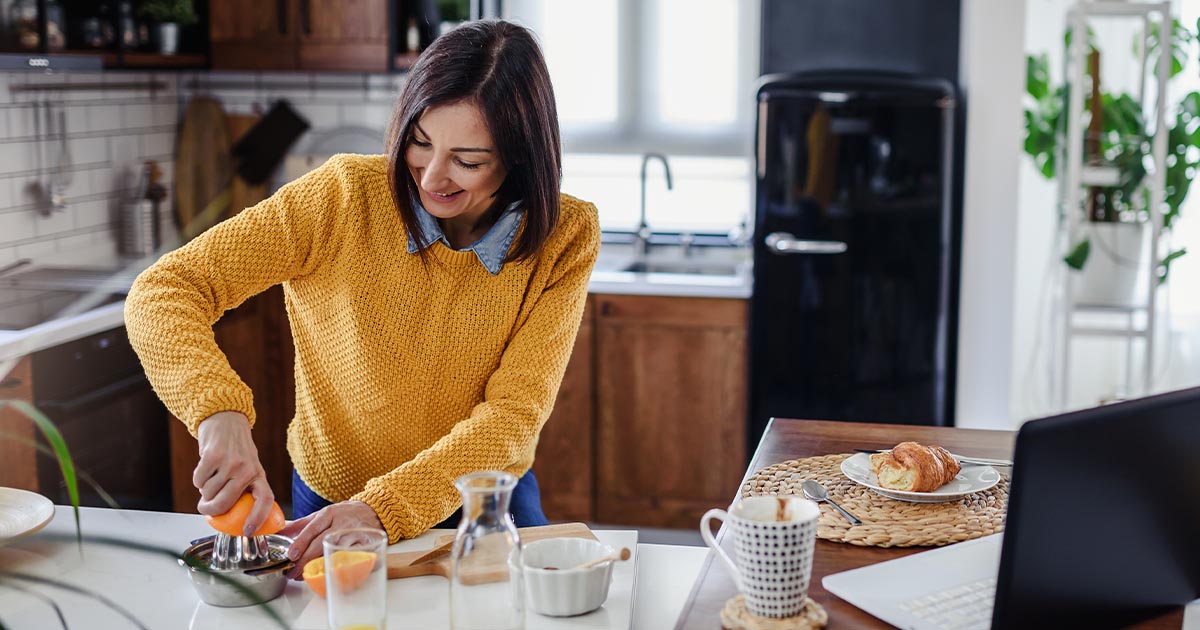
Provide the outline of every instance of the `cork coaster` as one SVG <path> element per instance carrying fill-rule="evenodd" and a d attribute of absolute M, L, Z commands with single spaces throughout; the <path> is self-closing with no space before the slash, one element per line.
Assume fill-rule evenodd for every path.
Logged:
<path fill-rule="evenodd" d="M 724 630 L 804 630 L 822 628 L 828 623 L 828 615 L 822 606 L 810 598 L 806 598 L 804 608 L 800 614 L 791 617 L 775 619 L 760 617 L 749 612 L 743 595 L 739 595 L 727 601 L 720 615 Z"/>
<path fill-rule="evenodd" d="M 1002 475 L 999 483 L 990 489 L 972 494 L 958 500 L 942 503 L 912 503 L 886 498 L 846 478 L 839 466 L 851 454 L 835 454 L 787 461 L 764 468 L 754 473 L 741 488 L 741 497 L 780 494 L 803 495 L 801 484 L 805 479 L 815 479 L 826 487 L 831 498 L 863 521 L 862 525 L 852 526 L 827 503 L 820 504 L 821 512 L 817 532 L 817 538 L 861 546 L 886 547 L 940 546 L 972 539 L 1003 531 L 1009 484 L 1006 476 Z"/>

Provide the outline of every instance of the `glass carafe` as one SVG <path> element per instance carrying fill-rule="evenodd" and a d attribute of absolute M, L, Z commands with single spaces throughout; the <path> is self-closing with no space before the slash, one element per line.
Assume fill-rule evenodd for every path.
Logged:
<path fill-rule="evenodd" d="M 452 552 L 452 571 L 450 583 L 450 626 L 452 630 L 524 630 L 525 602 L 519 534 L 509 512 L 510 498 L 518 479 L 512 474 L 496 471 L 483 471 L 461 476 L 455 483 L 463 498 L 462 519 L 457 530 Z"/>

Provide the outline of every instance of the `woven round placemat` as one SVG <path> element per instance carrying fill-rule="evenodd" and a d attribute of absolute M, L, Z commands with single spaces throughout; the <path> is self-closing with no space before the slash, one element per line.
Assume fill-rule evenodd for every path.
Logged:
<path fill-rule="evenodd" d="M 743 595 L 739 595 L 727 601 L 720 614 L 722 625 L 725 630 L 805 630 L 823 628 L 828 622 L 828 615 L 822 606 L 810 598 L 806 599 L 804 608 L 801 613 L 792 617 L 775 619 L 760 617 L 749 612 Z"/>
<path fill-rule="evenodd" d="M 741 487 L 741 496 L 784 494 L 803 495 L 801 484 L 805 479 L 815 479 L 826 487 L 831 498 L 863 521 L 862 525 L 852 526 L 827 503 L 820 504 L 821 512 L 817 532 L 818 538 L 862 546 L 887 547 L 940 546 L 1002 532 L 1008 496 L 1008 479 L 1002 474 L 999 484 L 988 490 L 975 493 L 958 500 L 942 503 L 911 503 L 887 498 L 847 478 L 840 470 L 840 464 L 851 454 L 835 454 L 787 461 L 764 468 L 753 474 Z"/>

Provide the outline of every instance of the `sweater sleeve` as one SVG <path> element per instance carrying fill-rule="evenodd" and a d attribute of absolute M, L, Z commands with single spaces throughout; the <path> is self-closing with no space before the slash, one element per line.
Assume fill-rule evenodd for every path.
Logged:
<path fill-rule="evenodd" d="M 448 517 L 459 506 L 460 496 L 453 484 L 460 475 L 481 470 L 502 470 L 521 476 L 542 426 L 549 416 L 570 357 L 586 303 L 589 278 L 599 250 L 600 233 L 594 205 L 584 204 L 583 223 L 557 260 L 545 289 L 507 346 L 498 367 L 486 383 L 483 400 L 446 435 L 411 460 L 385 475 L 370 480 L 352 499 L 363 501 L 374 509 L 388 533 L 391 542 L 417 536 Z"/>
<path fill-rule="evenodd" d="M 231 367 L 215 340 L 212 327 L 224 312 L 272 286 L 311 272 L 335 247 L 337 209 L 346 207 L 352 186 L 349 171 L 336 155 L 321 167 L 288 184 L 271 197 L 208 230 L 184 246 L 164 256 L 138 276 L 125 303 L 124 315 L 129 338 L 153 387 L 168 409 L 185 424 L 194 437 L 201 421 L 219 411 L 236 411 L 245 414 L 253 425 L 255 417 L 251 391 Z"/>

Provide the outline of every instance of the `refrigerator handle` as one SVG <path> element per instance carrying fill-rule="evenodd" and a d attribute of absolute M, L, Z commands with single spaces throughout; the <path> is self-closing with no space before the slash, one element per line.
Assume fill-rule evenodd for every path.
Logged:
<path fill-rule="evenodd" d="M 847 243 L 838 241 L 801 240 L 786 232 L 774 232 L 766 236 L 764 241 L 769 250 L 775 255 L 794 254 L 839 254 L 847 251 Z"/>
<path fill-rule="evenodd" d="M 756 153 L 757 175 L 760 180 L 766 177 L 767 126 L 768 112 L 768 102 L 764 99 L 759 101 L 758 108 L 756 138 Z"/>

